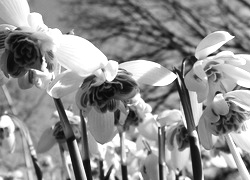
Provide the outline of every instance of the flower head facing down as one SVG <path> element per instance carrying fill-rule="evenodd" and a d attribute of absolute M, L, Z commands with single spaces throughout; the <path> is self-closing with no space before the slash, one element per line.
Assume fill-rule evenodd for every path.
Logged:
<path fill-rule="evenodd" d="M 212 138 L 212 134 L 216 136 L 234 132 L 236 133 L 240 133 L 248 129 L 245 122 L 250 119 L 250 110 L 249 106 L 250 92 L 247 90 L 234 90 L 236 91 L 231 91 L 225 94 L 219 93 L 215 96 L 211 104 L 207 106 L 202 115 L 199 122 L 198 127 L 198 132 L 200 136 L 202 145 L 207 149 L 210 149 L 213 145 Z"/>
<path fill-rule="evenodd" d="M 213 135 L 221 135 L 232 132 L 240 132 L 245 129 L 244 122 L 245 121 L 250 119 L 250 108 L 246 108 L 246 104 L 240 104 L 243 102 L 241 102 L 233 96 L 230 96 L 231 93 L 229 93 L 224 96 L 220 93 L 215 96 L 214 100 L 211 105 L 206 112 L 211 114 L 208 115 L 204 114 L 206 120 L 210 120 L 207 118 L 211 118 L 209 124 L 208 122 L 209 129 Z M 238 90 L 238 93 L 240 93 L 240 90 Z M 237 91 L 233 92 L 237 94 Z M 241 92 L 243 91 L 242 89 Z"/>
<path fill-rule="evenodd" d="M 30 69 L 34 69 L 42 71 L 47 68 L 50 72 L 54 70 L 56 61 L 55 60 L 54 53 L 56 49 L 59 45 L 59 37 L 63 34 L 57 29 L 51 29 L 46 26 L 43 22 L 42 16 L 38 13 L 31 13 L 29 6 L 26 0 L 19 1 L 15 0 L 8 0 L 10 1 L 3 0 L 0 4 L 0 9 L 1 11 L 0 16 L 7 24 L 0 25 L 0 42 L 0 48 L 4 50 L 1 59 L 1 69 L 8 78 L 9 75 L 15 78 L 21 77 Z"/>
<path fill-rule="evenodd" d="M 39 48 L 39 41 L 33 37 L 32 37 L 30 33 L 18 32 L 14 32 L 9 34 L 5 41 L 5 51 L 2 57 L 2 61 L 7 63 L 6 64 L 6 69 L 3 69 L 5 73 L 10 75 L 13 77 L 19 77 L 23 75 L 30 69 L 34 69 L 42 71 L 42 65 L 43 61 L 41 52 Z"/>
<path fill-rule="evenodd" d="M 203 44 L 201 45 L 208 44 L 203 52 L 199 47 L 196 53 L 196 57 L 203 58 L 198 60 L 193 66 L 193 68 L 186 74 L 185 79 L 185 83 L 188 89 L 188 90 L 197 92 L 198 97 L 198 101 L 202 102 L 206 100 L 208 104 L 211 103 L 216 92 L 220 92 L 225 93 L 234 89 L 237 85 L 249 88 L 250 73 L 246 70 L 245 66 L 247 63 L 247 59 L 240 55 L 236 55 L 230 51 L 223 51 L 213 56 L 206 57 L 223 44 L 232 38 L 232 36 L 229 36 L 227 32 L 216 32 L 209 35 L 199 44 Z M 214 44 L 209 44 L 215 41 L 214 39 L 221 35 L 223 37 L 227 35 L 229 37 L 222 39 Z M 209 53 L 206 51 L 210 50 Z M 214 45 L 216 47 L 214 50 Z M 204 54 L 202 53 L 207 52 Z"/>
<path fill-rule="evenodd" d="M 82 113 L 86 118 L 89 129 L 96 141 L 102 144 L 111 140 L 117 132 L 117 128 L 115 126 L 115 110 L 119 109 L 122 113 L 120 120 L 124 121 L 127 115 L 126 109 L 124 103 L 135 96 L 139 92 L 139 83 L 157 86 L 164 86 L 172 83 L 176 76 L 176 75 L 159 64 L 150 61 L 140 60 L 131 61 L 119 64 L 116 61 L 110 60 L 106 62 L 103 62 L 101 67 L 98 69 L 94 69 L 89 75 L 83 76 L 78 70 L 81 66 L 81 64 L 78 68 L 65 71 L 59 75 L 53 80 L 48 89 L 48 93 L 53 97 L 60 98 L 72 92 L 78 90 L 75 97 L 77 105 L 82 112 Z M 86 69 L 85 66 L 82 67 Z"/>
<path fill-rule="evenodd" d="M 79 108 L 88 108 L 89 106 L 93 106 L 99 112 L 105 113 L 105 112 L 109 111 L 114 112 L 119 106 L 119 101 L 122 100 L 126 100 L 131 98 L 135 96 L 135 95 L 138 91 L 139 90 L 138 85 L 132 77 L 130 73 L 129 74 L 126 70 L 120 69 L 119 69 L 117 74 L 116 76 L 111 82 L 107 81 L 103 82 L 101 85 L 95 86 L 96 81 L 96 77 L 95 76 L 91 76 L 85 79 L 82 85 L 79 89 L 76 95 L 76 104 L 77 102 Z"/>
<path fill-rule="evenodd" d="M 12 153 L 14 151 L 15 147 L 15 133 L 14 135 L 15 129 L 15 125 L 13 121 L 10 116 L 6 115 L 2 115 L 0 118 L 0 147 L 5 150 L 9 153 L 10 152 Z"/>

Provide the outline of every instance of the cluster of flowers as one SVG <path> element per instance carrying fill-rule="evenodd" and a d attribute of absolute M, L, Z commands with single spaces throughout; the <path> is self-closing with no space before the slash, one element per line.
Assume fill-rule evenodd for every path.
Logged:
<path fill-rule="evenodd" d="M 135 60 L 119 64 L 115 61 L 109 59 L 89 41 L 72 33 L 64 34 L 58 29 L 51 29 L 44 24 L 41 15 L 30 11 L 29 6 L 26 0 L 0 0 L 0 16 L 7 24 L 0 25 L 0 53 L 1 57 L 0 64 L 0 85 L 7 83 L 10 78 L 17 78 L 20 88 L 27 89 L 35 86 L 46 91 L 53 98 L 59 99 L 76 90 L 75 102 L 87 121 L 87 125 L 93 154 L 100 156 L 100 151 L 96 152 L 97 144 L 107 144 L 112 141 L 118 132 L 133 130 L 137 143 L 144 143 L 142 150 L 144 154 L 143 159 L 139 149 L 133 156 L 141 157 L 144 162 L 135 162 L 136 166 L 142 168 L 138 170 L 145 179 L 158 179 L 157 161 L 158 127 L 164 127 L 166 134 L 166 151 L 169 155 L 165 159 L 169 179 L 174 179 L 176 170 L 180 171 L 188 164 L 190 150 L 189 146 L 188 131 L 186 127 L 186 119 L 181 110 L 168 110 L 158 114 L 152 114 L 152 108 L 141 98 L 139 89 L 141 84 L 156 86 L 165 86 L 173 82 L 177 76 L 173 72 L 154 62 L 143 60 Z M 220 47 L 233 38 L 228 32 L 218 31 L 208 35 L 198 45 L 192 59 L 196 60 L 190 71 L 185 74 L 184 79 L 185 84 L 190 93 L 191 103 L 195 122 L 202 147 L 207 150 L 213 149 L 223 136 L 230 133 L 236 144 L 244 150 L 250 153 L 250 144 L 248 140 L 249 132 L 247 126 L 250 114 L 250 92 L 246 89 L 250 87 L 250 55 L 236 54 L 230 51 L 215 53 Z M 61 125 L 59 121 L 55 126 L 46 130 L 40 140 L 38 148 L 40 152 L 47 152 L 56 142 L 60 144 L 65 143 Z M 14 124 L 6 122 L 12 120 L 5 115 L 0 120 L 0 140 L 1 146 L 6 146 L 11 152 L 14 148 Z M 80 140 L 81 134 L 79 128 L 80 118 L 68 112 L 75 134 Z M 150 148 L 146 147 L 145 142 L 150 142 Z"/>

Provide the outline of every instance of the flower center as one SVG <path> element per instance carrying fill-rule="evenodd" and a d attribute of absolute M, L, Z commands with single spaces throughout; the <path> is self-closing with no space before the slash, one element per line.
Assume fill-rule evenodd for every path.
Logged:
<path fill-rule="evenodd" d="M 188 147 L 189 147 L 189 143 L 188 132 L 185 126 L 183 125 L 185 124 L 179 124 L 177 128 L 176 135 L 176 141 L 178 146 L 178 150 L 182 151 L 183 150 Z"/>
<path fill-rule="evenodd" d="M 6 61 L 7 67 L 7 73 L 15 77 L 24 74 L 27 70 L 28 69 L 34 69 L 41 70 L 43 61 L 42 59 L 42 55 L 39 48 L 39 42 L 38 40 L 31 37 L 31 33 L 26 32 L 12 31 L 6 39 L 5 42 L 7 57 Z"/>
<path fill-rule="evenodd" d="M 79 93 L 83 92 L 80 99 L 77 99 L 77 100 L 81 106 L 86 108 L 89 106 L 93 106 L 95 107 L 97 111 L 104 113 L 108 111 L 114 112 L 119 106 L 120 101 L 129 99 L 135 96 L 135 95 L 138 91 L 138 86 L 134 79 L 131 76 L 131 74 L 124 70 L 120 69 L 117 75 L 114 80 L 110 82 L 106 81 L 100 85 L 96 86 L 94 86 L 96 79 L 95 81 L 95 76 L 91 76 L 91 77 L 85 79 L 83 83 L 78 92 Z"/>
<path fill-rule="evenodd" d="M 211 81 L 218 82 L 222 77 L 222 75 L 220 71 L 218 71 L 215 67 L 220 63 L 216 62 L 213 61 L 208 63 L 207 64 L 204 68 L 204 70 L 206 74 L 208 77 L 208 79 L 213 80 Z"/>
<path fill-rule="evenodd" d="M 211 123 L 212 133 L 216 135 L 220 135 L 232 132 L 239 132 L 245 129 L 244 121 L 249 119 L 250 117 L 250 111 L 247 111 L 242 108 L 238 106 L 234 103 L 232 101 L 228 101 L 227 103 L 229 106 L 229 113 L 226 115 L 220 115 L 220 119 L 216 122 L 215 123 Z"/>

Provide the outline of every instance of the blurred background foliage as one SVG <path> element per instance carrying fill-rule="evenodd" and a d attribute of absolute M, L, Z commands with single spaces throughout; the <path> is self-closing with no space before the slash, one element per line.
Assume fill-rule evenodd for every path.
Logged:
<path fill-rule="evenodd" d="M 44 18 L 44 22 L 50 27 L 57 27 L 66 33 L 74 29 L 75 34 L 84 37 L 94 44 L 110 59 L 121 62 L 139 59 L 143 59 L 157 62 L 171 70 L 174 67 L 179 67 L 184 58 L 193 55 L 195 48 L 201 39 L 213 31 L 222 30 L 227 31 L 236 37 L 228 43 L 222 48 L 231 50 L 236 53 L 249 53 L 250 41 L 250 2 L 247 0 L 194 0 L 190 1 L 182 0 L 51 0 L 42 1 L 36 0 L 29 0 L 31 10 L 41 13 Z M 44 129 L 55 123 L 50 120 L 51 114 L 55 111 L 55 107 L 51 98 L 44 92 L 35 88 L 26 91 L 18 89 L 16 80 L 12 80 L 6 85 L 13 101 L 12 105 L 16 110 L 18 117 L 26 123 L 29 129 L 35 145 Z M 141 89 L 143 99 L 151 105 L 154 113 L 167 109 L 179 108 L 179 99 L 174 85 L 170 85 L 166 87 L 155 87 L 143 86 Z M 23 160 L 19 157 L 22 152 L 21 142 L 17 147 L 14 155 L 5 156 L 0 158 L 0 170 L 13 171 L 24 164 Z M 73 105 L 73 110 L 78 113 L 74 103 L 74 93 L 62 99 L 65 107 L 66 108 Z M 0 107 L 2 112 L 10 108 L 3 93 L 1 91 L 0 102 Z M 58 158 L 58 147 L 53 147 L 49 153 L 54 159 L 56 164 L 60 164 L 60 158 Z"/>

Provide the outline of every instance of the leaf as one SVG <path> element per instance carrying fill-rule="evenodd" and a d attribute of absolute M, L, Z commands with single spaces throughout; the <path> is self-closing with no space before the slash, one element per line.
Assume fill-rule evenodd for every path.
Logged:
<path fill-rule="evenodd" d="M 198 45 L 195 51 L 195 56 L 198 60 L 206 58 L 207 56 L 211 54 L 217 50 L 223 45 L 230 40 L 234 38 L 234 36 L 231 36 L 228 32 L 224 31 L 216 31 L 206 36 Z"/>
<path fill-rule="evenodd" d="M 124 69 L 131 73 L 132 73 L 134 79 L 139 83 L 155 86 L 165 86 L 171 83 L 176 79 L 176 75 L 172 72 L 166 68 L 157 63 L 151 61 L 141 60 L 134 60 L 136 61 L 131 61 L 123 63 L 120 64 L 119 67 Z"/>

